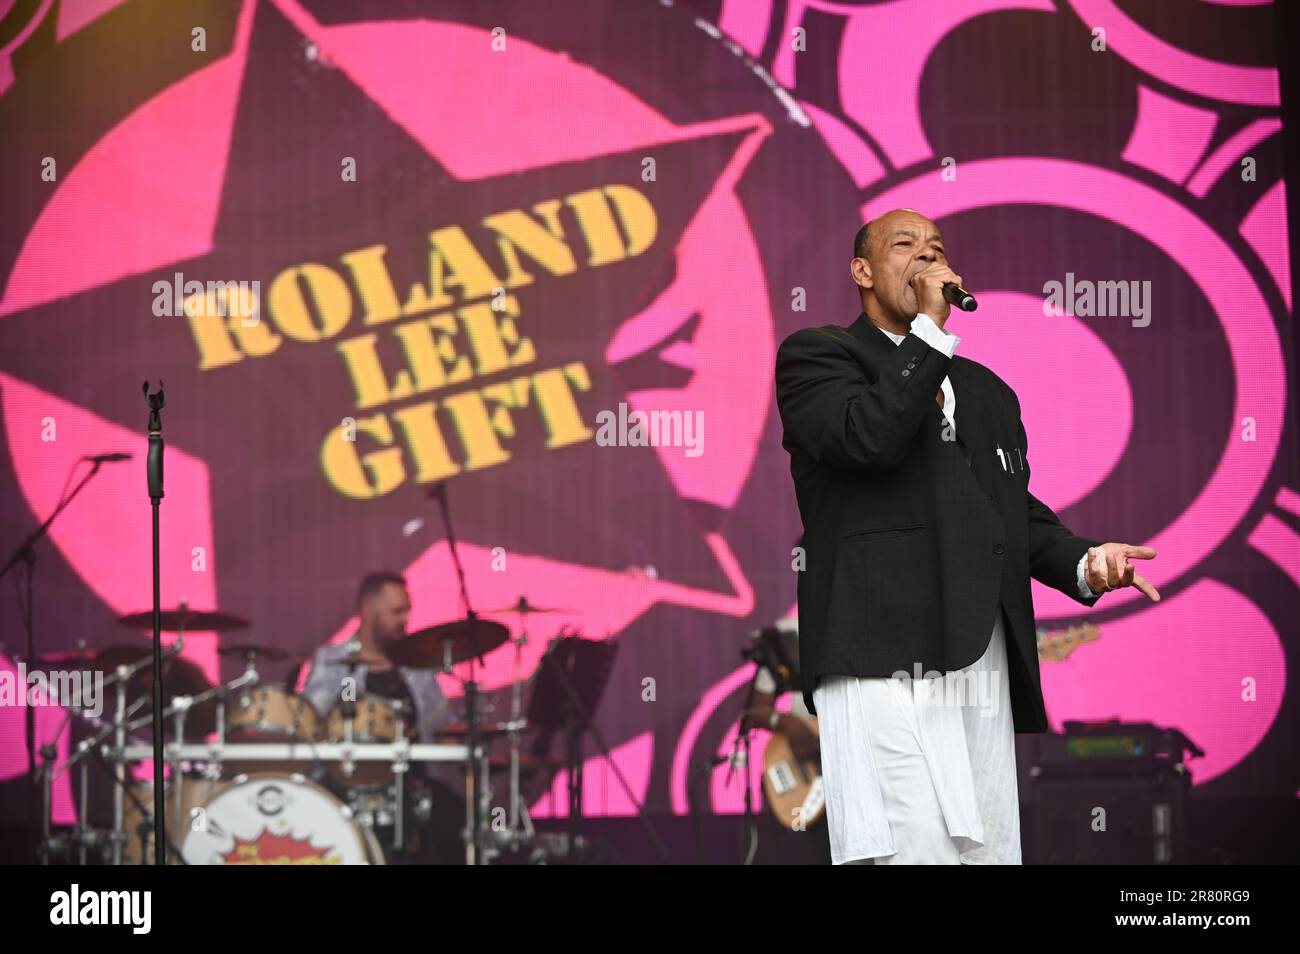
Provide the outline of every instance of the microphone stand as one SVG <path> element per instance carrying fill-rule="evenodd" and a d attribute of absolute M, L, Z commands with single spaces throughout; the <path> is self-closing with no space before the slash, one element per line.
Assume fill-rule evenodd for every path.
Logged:
<path fill-rule="evenodd" d="M 551 654 L 547 653 L 540 658 L 539 669 L 547 667 L 565 694 L 566 737 L 566 755 L 569 793 L 568 824 L 570 858 L 575 850 L 580 833 L 579 824 L 582 819 L 582 736 L 590 733 L 627 798 L 637 810 L 637 817 L 662 860 L 669 858 L 668 848 L 647 816 L 644 804 L 638 800 L 626 778 L 613 757 L 603 735 L 595 725 L 593 713 L 586 708 L 570 676 Z"/>
<path fill-rule="evenodd" d="M 102 461 L 94 460 L 91 469 L 69 493 L 63 496 L 49 517 L 19 545 L 0 570 L 0 580 L 20 563 L 26 567 L 26 588 L 25 608 L 20 606 L 20 613 L 25 631 L 25 649 L 27 662 L 36 664 L 34 612 L 34 577 L 37 553 L 35 546 L 46 534 L 54 521 L 99 471 Z M 42 826 L 37 774 L 34 707 L 29 704 L 25 706 L 25 741 L 28 760 L 27 777 L 30 798 L 33 839 L 39 839 Z M 32 846 L 34 851 L 39 851 L 39 844 L 34 840 Z M 26 697 L 27 689 L 25 685 L 21 690 Z"/>
<path fill-rule="evenodd" d="M 166 403 L 161 378 L 158 391 L 150 395 L 148 380 L 144 382 L 143 391 L 150 410 L 148 421 L 147 483 L 152 505 L 153 662 L 153 694 L 154 840 L 155 865 L 161 868 L 166 864 L 167 839 L 165 828 L 165 802 L 163 760 L 163 712 L 159 530 L 160 504 L 163 497 L 164 449 L 160 412 Z M 179 787 L 179 778 L 173 782 Z"/>
<path fill-rule="evenodd" d="M 746 846 L 741 861 L 742 865 L 751 865 L 757 848 L 758 832 L 754 810 L 750 768 L 752 723 L 750 718 L 757 679 L 757 670 L 749 684 L 744 709 L 733 748 L 732 759 L 728 774 L 732 775 L 738 762 L 741 768 L 741 776 L 744 793 L 743 806 L 743 828 L 746 839 Z"/>

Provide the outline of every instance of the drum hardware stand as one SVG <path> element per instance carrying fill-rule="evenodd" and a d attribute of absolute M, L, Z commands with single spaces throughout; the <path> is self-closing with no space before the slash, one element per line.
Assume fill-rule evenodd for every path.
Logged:
<path fill-rule="evenodd" d="M 91 843 L 100 841 L 101 832 L 97 831 L 87 824 L 88 812 L 89 760 L 84 757 L 94 748 L 88 739 L 79 746 L 79 751 L 70 759 L 64 769 L 68 770 L 75 761 L 80 781 L 80 791 L 78 809 L 78 819 L 74 836 L 78 846 L 78 864 L 84 867 L 87 863 L 87 848 Z M 48 819 L 52 803 L 50 797 L 53 781 L 58 775 L 52 775 L 47 782 L 46 804 Z"/>
<path fill-rule="evenodd" d="M 177 719 L 178 740 L 182 738 L 184 715 L 192 701 L 190 697 L 177 696 L 170 707 L 162 709 L 160 705 L 161 684 L 158 678 L 163 657 L 177 656 L 184 650 L 184 629 L 182 625 L 174 643 L 160 654 L 160 638 L 156 635 L 153 655 L 131 664 L 119 666 L 111 680 L 116 682 L 116 717 L 110 729 L 114 734 L 114 745 L 112 749 L 114 796 L 112 848 L 112 864 L 122 864 L 122 846 L 130 835 L 123 831 L 125 807 L 124 797 L 130 797 L 144 818 L 154 818 L 155 864 L 164 864 L 168 845 L 165 833 L 162 851 L 158 851 L 158 832 L 160 828 L 165 832 L 165 815 L 158 812 L 165 811 L 165 777 L 158 767 L 158 759 L 163 754 L 159 746 L 163 721 L 169 714 Z M 154 808 L 152 813 L 145 809 L 127 783 L 125 758 L 126 731 L 143 726 L 147 722 L 152 723 L 154 730 Z M 128 680 L 148 663 L 154 664 L 153 706 L 149 715 L 133 723 L 127 723 L 126 692 Z M 176 798 L 178 827 L 183 807 L 180 795 L 179 761 L 175 761 L 172 772 Z M 159 604 L 155 598 L 155 621 L 160 627 Z M 131 711 L 144 704 L 142 699 Z"/>
<path fill-rule="evenodd" d="M 138 669 L 138 665 L 119 666 L 110 680 L 117 684 L 116 718 L 105 727 L 96 719 L 89 720 L 100 729 L 99 733 L 83 741 L 78 750 L 52 778 L 51 782 L 77 762 L 82 762 L 83 793 L 85 791 L 87 755 L 93 755 L 113 783 L 114 799 L 114 815 L 111 829 L 107 834 L 109 849 L 108 859 L 114 866 L 122 864 L 121 851 L 128 837 L 123 831 L 124 819 L 123 793 L 127 791 L 124 762 L 121 757 L 126 739 L 126 721 L 146 704 L 143 698 L 137 700 L 129 708 L 125 707 L 125 691 L 128 678 Z M 99 746 L 111 733 L 114 737 L 114 746 L 111 752 L 113 765 L 109 766 Z M 142 818 L 150 816 L 133 793 L 129 793 L 139 808 Z"/>
<path fill-rule="evenodd" d="M 52 764 L 57 760 L 57 745 L 52 741 L 41 745 L 39 752 L 41 762 L 38 770 L 42 826 L 40 830 L 38 857 L 39 864 L 48 866 L 52 836 L 51 825 L 52 803 Z M 82 799 L 83 803 L 83 813 L 79 814 L 74 837 L 81 845 L 81 862 L 84 866 L 84 801 L 85 792 L 83 779 Z M 54 739 L 63 731 L 62 726 Z"/>
<path fill-rule="evenodd" d="M 79 793 L 77 815 L 74 838 L 78 847 L 78 865 L 85 866 L 87 862 L 87 843 L 94 834 L 87 822 L 89 793 L 88 762 L 82 757 L 78 756 Z M 44 795 L 43 818 L 46 826 L 47 844 L 50 824 L 52 816 L 52 790 L 53 778 L 52 773 L 53 763 L 57 756 L 56 744 L 52 742 L 42 746 L 45 779 L 43 787 Z M 64 723 L 55 735 L 55 741 L 70 723 L 73 711 L 69 709 L 65 714 Z M 42 863 L 48 863 L 48 858 L 44 858 Z"/>
<path fill-rule="evenodd" d="M 153 618 L 153 652 L 154 672 L 153 699 L 154 827 L 155 864 L 161 868 L 166 863 L 165 828 L 165 797 L 164 793 L 162 712 L 163 708 L 160 571 L 160 544 L 159 540 L 160 504 L 164 496 L 164 446 L 160 412 L 165 405 L 164 383 L 160 380 L 158 392 L 151 394 L 148 380 L 144 382 L 142 390 L 149 408 L 148 431 L 147 481 L 152 510 Z"/>
<path fill-rule="evenodd" d="M 354 742 L 354 722 L 357 710 L 355 695 L 356 684 L 356 662 L 348 662 L 348 669 L 352 684 L 354 699 L 348 699 L 345 694 L 341 695 L 338 705 L 343 719 L 343 756 L 341 760 L 341 768 L 346 779 L 350 779 L 355 769 L 355 762 L 352 757 L 352 746 Z"/>
<path fill-rule="evenodd" d="M 74 831 L 70 838 L 63 836 L 55 837 L 52 832 L 52 789 L 54 780 L 59 776 L 55 772 L 58 753 L 58 740 L 69 727 L 75 710 L 70 703 L 65 709 L 61 724 L 49 739 L 40 746 L 39 787 L 39 806 L 41 821 L 38 842 L 38 864 L 49 865 L 51 849 L 57 844 L 60 848 L 70 842 L 78 845 L 80 864 L 85 865 L 87 839 L 91 838 L 91 829 L 86 825 L 88 793 L 84 762 L 81 768 L 81 783 L 78 816 Z M 64 771 L 76 761 L 76 756 L 68 758 Z M 80 743 L 83 750 L 86 743 Z"/>
<path fill-rule="evenodd" d="M 260 676 L 256 667 L 256 654 L 252 651 L 246 655 L 245 671 L 238 679 L 232 682 L 230 688 L 238 688 L 242 690 L 237 704 L 243 707 L 246 703 L 251 704 L 249 697 L 249 690 L 260 684 Z M 224 742 L 224 735 L 221 740 Z"/>
<path fill-rule="evenodd" d="M 52 761 L 61 729 L 47 746 L 51 760 L 43 780 L 45 813 L 46 858 L 50 847 L 62 847 L 70 842 L 78 845 L 78 864 L 87 864 L 87 849 L 93 846 L 102 849 L 106 842 L 110 850 L 101 857 L 120 865 L 121 847 L 132 835 L 123 831 L 120 818 L 108 832 L 87 825 L 88 809 L 89 755 L 93 755 L 109 779 L 114 783 L 115 800 L 128 796 L 139 812 L 145 825 L 151 826 L 149 811 L 119 773 L 123 761 L 120 757 L 121 747 L 109 751 L 115 764 L 111 766 L 100 749 L 102 741 L 111 734 L 122 736 L 122 723 L 146 704 L 142 697 L 106 725 L 102 720 L 72 709 L 68 710 L 65 725 L 75 713 L 96 727 L 99 733 L 83 740 L 62 766 L 54 767 Z M 81 784 L 78 824 L 71 838 L 50 835 L 49 824 L 53 783 L 75 766 L 80 776 Z M 117 683 L 121 698 L 127 681 L 141 666 L 120 666 L 108 681 Z M 179 859 L 179 850 L 169 836 L 168 849 Z M 147 856 L 142 850 L 142 858 Z"/>
<path fill-rule="evenodd" d="M 522 731 L 528 728 L 529 724 L 525 717 L 505 723 L 502 727 L 506 730 L 510 749 L 510 826 L 503 839 L 511 849 L 517 848 L 534 840 L 536 833 L 525 801 L 522 794 L 520 756 L 521 737 Z"/>
<path fill-rule="evenodd" d="M 64 772 L 55 773 L 55 763 L 57 759 L 57 741 L 67 724 L 67 719 L 51 740 L 40 747 L 41 760 L 40 780 L 42 823 L 39 852 L 39 864 L 49 866 L 52 849 L 64 850 L 71 844 L 77 845 L 79 865 L 86 865 L 86 847 L 97 834 L 86 824 L 87 800 L 87 788 L 86 765 L 84 760 L 79 767 L 81 788 L 77 822 L 71 836 L 55 836 L 51 830 L 52 818 L 52 788 L 54 780 Z M 78 754 L 68 759 L 63 771 L 67 770 L 86 751 L 87 745 L 84 741 L 79 747 Z"/>
<path fill-rule="evenodd" d="M 176 830 L 178 837 L 185 827 L 183 794 L 181 780 L 181 760 L 177 751 L 173 749 L 174 758 L 170 760 Z M 194 701 L 193 697 L 179 695 L 173 698 L 174 738 L 178 743 L 184 741 L 184 725 L 187 714 Z M 160 784 L 159 780 L 155 780 L 155 786 Z"/>
<path fill-rule="evenodd" d="M 472 677 L 474 663 L 471 659 L 471 678 L 463 683 L 466 712 L 468 750 L 466 767 L 467 791 L 466 805 L 467 815 L 467 849 L 466 862 L 470 865 L 484 864 L 482 848 L 481 825 L 484 806 L 480 803 L 484 786 L 474 759 L 479 747 L 478 685 Z"/>
<path fill-rule="evenodd" d="M 19 599 L 19 614 L 25 630 L 25 650 L 27 659 L 35 662 L 37 658 L 35 647 L 34 578 L 37 554 L 35 546 L 47 533 L 52 524 L 71 502 L 97 474 L 105 460 L 126 460 L 130 455 L 101 455 L 97 457 L 83 457 L 74 464 L 73 473 L 79 464 L 88 460 L 92 463 L 92 468 L 69 493 L 63 496 L 47 519 L 34 531 L 27 536 L 0 569 L 0 580 L 18 565 L 25 567 L 25 599 Z M 32 848 L 38 848 L 36 842 L 43 827 L 37 813 L 41 810 L 35 735 L 35 713 L 29 704 L 26 708 L 24 726 L 26 751 L 28 756 L 27 777 L 30 812 Z"/>
<path fill-rule="evenodd" d="M 54 737 L 51 752 L 57 753 L 57 738 L 66 728 L 74 713 L 100 730 L 99 734 L 80 743 L 78 750 L 56 771 L 45 771 L 42 786 L 41 801 L 43 816 L 39 831 L 44 833 L 46 842 L 53 842 L 50 830 L 53 782 L 79 761 L 82 785 L 76 839 L 81 840 L 79 855 L 84 865 L 86 843 L 99 841 L 104 834 L 84 824 L 87 814 L 88 773 L 84 756 L 98 745 L 110 734 L 114 734 L 113 757 L 115 768 L 106 770 L 114 780 L 113 825 L 107 836 L 112 846 L 111 862 L 121 864 L 121 849 L 126 837 L 122 831 L 124 809 L 122 794 L 125 783 L 125 766 L 121 754 L 125 747 L 127 732 L 152 719 L 148 716 L 134 726 L 127 720 L 146 703 L 140 698 L 127 709 L 126 691 L 130 678 L 151 662 L 152 657 L 145 657 L 134 663 L 118 665 L 103 683 L 115 686 L 115 717 L 107 725 L 100 719 L 72 707 L 67 708 L 64 723 Z M 179 641 L 167 650 L 168 657 L 180 651 L 184 645 Z M 48 848 L 41 848 L 41 858 L 48 858 Z M 142 809 L 142 816 L 150 814 Z"/>
<path fill-rule="evenodd" d="M 102 753 L 88 746 L 85 751 L 92 753 L 114 783 L 117 794 L 129 798 L 141 816 L 140 826 L 135 833 L 141 840 L 141 864 L 146 864 L 148 856 L 146 846 L 151 829 L 154 825 L 149 809 L 127 782 L 118 778 L 114 771 L 110 769 Z M 108 834 L 113 849 L 113 853 L 118 859 L 115 864 L 121 865 L 120 855 L 122 846 L 132 835 L 121 830 L 123 824 L 119 822 L 117 828 Z M 171 834 L 165 832 L 165 850 L 173 856 L 179 864 L 187 864 Z M 179 788 L 179 778 L 174 782 Z"/>
<path fill-rule="evenodd" d="M 111 770 L 105 763 L 105 768 L 114 783 L 113 822 L 109 837 L 111 848 L 109 860 L 115 865 L 121 864 L 123 814 L 122 793 L 125 782 L 125 767 L 121 755 L 126 745 L 127 719 L 145 705 L 141 698 L 127 708 L 126 699 L 127 680 L 143 665 L 143 661 L 136 664 L 118 666 L 106 682 L 115 685 L 115 717 L 106 727 L 100 719 L 80 713 L 82 717 L 101 730 L 99 734 L 83 741 L 78 750 L 48 781 L 49 785 L 88 753 L 93 752 L 100 758 L 97 748 L 108 735 L 114 735 L 114 744 L 111 750 L 114 766 Z M 85 791 L 85 776 L 83 771 L 83 794 Z M 85 815 L 83 798 L 83 820 Z"/>
<path fill-rule="evenodd" d="M 146 660 L 118 666 L 112 679 L 116 684 L 115 718 L 112 727 L 114 738 L 114 781 L 112 859 L 112 865 L 122 865 L 121 851 L 123 842 L 124 806 L 123 794 L 126 784 L 126 766 L 122 755 L 126 745 L 126 735 L 128 731 L 126 693 L 128 680 L 145 665 Z M 142 699 L 140 704 L 133 707 L 132 712 L 143 704 Z M 162 722 L 155 720 L 160 729 Z M 142 810 L 142 815 L 150 814 Z"/>
<path fill-rule="evenodd" d="M 220 696 L 220 702 L 216 708 L 216 726 L 217 742 L 209 748 L 211 753 L 204 771 L 204 776 L 212 780 L 220 779 L 226 739 L 226 701 L 231 692 L 246 691 L 249 687 L 256 686 L 259 680 L 258 673 L 250 661 L 244 673 L 236 678 L 209 691 Z M 204 693 L 195 699 L 201 703 L 209 693 Z"/>
<path fill-rule="evenodd" d="M 510 721 L 506 725 L 509 746 L 510 768 L 509 794 L 510 806 L 509 828 L 505 840 L 511 849 L 533 842 L 535 831 L 521 792 L 520 760 L 521 733 L 529 724 L 522 711 L 522 652 L 529 639 L 527 629 L 526 614 L 519 611 L 520 634 L 515 640 Z"/>
<path fill-rule="evenodd" d="M 405 790 L 405 775 L 409 766 L 406 755 L 406 749 L 403 744 L 407 741 L 402 726 L 399 722 L 396 741 L 402 746 L 399 757 L 393 762 L 394 782 L 394 816 L 393 851 L 399 852 L 405 849 L 405 825 L 404 812 Z"/>
<path fill-rule="evenodd" d="M 124 808 L 123 793 L 126 769 L 122 754 L 126 744 L 126 681 L 130 667 L 119 666 L 116 675 L 117 680 L 115 709 L 117 716 L 113 725 L 114 743 L 114 755 L 113 776 L 114 780 L 113 815 L 113 833 L 111 861 L 114 866 L 122 865 L 122 841 L 121 836 L 124 823 Z"/>
<path fill-rule="evenodd" d="M 87 822 L 89 807 L 88 803 L 89 797 L 88 787 L 89 783 L 89 763 L 83 758 L 78 767 L 78 771 L 80 778 L 80 794 L 79 798 L 77 831 L 79 836 L 79 844 L 78 853 L 80 865 L 85 866 L 87 862 L 86 853 L 86 838 L 90 837 L 91 829 Z"/>
<path fill-rule="evenodd" d="M 476 659 L 469 659 L 469 678 L 463 681 L 467 729 L 467 759 L 466 763 L 468 832 L 466 864 L 476 865 L 484 863 L 482 847 L 483 784 L 479 777 L 477 762 L 482 761 L 480 749 L 478 700 L 479 690 L 475 677 Z M 441 481 L 426 493 L 438 501 L 450 554 L 457 574 L 460 599 L 470 625 L 470 644 L 478 649 L 476 625 L 478 619 L 470 600 L 463 565 L 460 559 L 448 502 L 447 481 Z M 450 654 L 449 645 L 443 652 Z M 450 671 L 449 663 L 444 670 Z"/>

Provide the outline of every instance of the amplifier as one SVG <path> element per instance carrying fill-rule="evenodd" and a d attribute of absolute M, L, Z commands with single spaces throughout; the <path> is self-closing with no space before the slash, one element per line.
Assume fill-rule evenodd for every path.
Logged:
<path fill-rule="evenodd" d="M 1032 864 L 1176 864 L 1185 862 L 1188 803 L 1191 780 L 1184 756 L 1203 754 L 1182 732 L 1145 723 L 1124 723 L 1114 720 L 1098 723 L 1066 722 L 1065 733 L 1036 736 L 1029 760 L 1027 796 L 1032 835 Z"/>

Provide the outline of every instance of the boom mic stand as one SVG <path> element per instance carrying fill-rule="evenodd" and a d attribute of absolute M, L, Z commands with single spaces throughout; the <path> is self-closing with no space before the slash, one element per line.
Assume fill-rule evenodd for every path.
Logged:
<path fill-rule="evenodd" d="M 35 545 L 44 537 L 55 520 L 99 471 L 102 461 L 94 458 L 92 468 L 70 492 L 60 500 L 48 518 L 20 544 L 0 570 L 0 580 L 19 564 L 25 565 L 26 581 L 25 607 L 20 605 L 20 615 L 24 624 L 26 660 L 31 665 L 36 665 L 34 610 L 34 576 L 37 556 Z M 32 848 L 39 853 L 42 828 L 37 759 L 37 748 L 35 742 L 35 708 L 30 704 L 25 706 L 25 742 L 28 759 L 27 778 L 29 789 L 33 838 Z M 26 693 L 28 687 L 24 686 L 21 691 Z"/>

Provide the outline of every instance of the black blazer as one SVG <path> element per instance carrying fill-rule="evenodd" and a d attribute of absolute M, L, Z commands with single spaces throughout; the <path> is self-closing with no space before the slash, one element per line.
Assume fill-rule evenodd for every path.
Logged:
<path fill-rule="evenodd" d="M 863 314 L 848 329 L 834 326 L 798 330 L 781 344 L 776 359 L 776 392 L 804 533 L 805 566 L 798 576 L 800 666 L 805 702 L 813 713 L 813 690 L 823 674 L 887 677 L 899 671 L 946 672 L 971 665 L 985 653 L 999 608 L 1006 612 L 1009 686 L 1016 732 L 1045 732 L 1047 725 L 1040 683 L 1030 576 L 1090 607 L 1098 598 L 1080 599 L 1076 575 L 1079 558 L 1101 542 L 1078 537 L 1064 527 L 1051 509 L 1030 494 L 1026 440 L 1016 393 L 992 371 L 960 356 L 948 357 L 911 333 L 897 346 Z M 947 375 L 957 397 L 956 439 L 934 397 Z"/>

